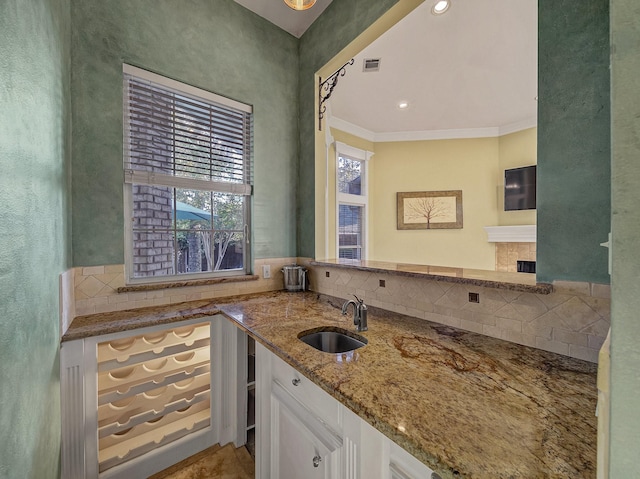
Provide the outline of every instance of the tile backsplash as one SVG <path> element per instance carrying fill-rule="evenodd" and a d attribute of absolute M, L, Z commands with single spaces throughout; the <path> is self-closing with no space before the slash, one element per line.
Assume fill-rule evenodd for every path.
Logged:
<path fill-rule="evenodd" d="M 118 293 L 117 288 L 125 286 L 124 271 L 124 265 L 111 265 L 74 268 L 74 281 L 75 311 L 76 315 L 82 315 L 177 303 L 181 302 L 277 290 L 283 289 L 283 276 L 281 272 L 282 267 L 296 262 L 297 257 L 260 259 L 254 262 L 254 271 L 261 277 L 253 281 L 231 282 L 216 284 L 161 289 L 149 291 L 141 291 Z M 262 265 L 270 265 L 271 278 L 265 280 L 262 276 Z"/>
<path fill-rule="evenodd" d="M 283 289 L 282 266 L 296 262 L 308 268 L 311 289 L 316 292 L 346 299 L 355 294 L 364 299 L 368 305 L 549 351 L 597 363 L 599 349 L 607 335 L 610 324 L 610 285 L 581 282 L 554 282 L 554 293 L 548 295 L 521 292 L 388 274 L 327 267 L 309 266 L 309 258 L 291 258 L 256 259 L 254 270 L 260 276 L 259 280 L 119 293 L 116 289 L 124 285 L 124 265 L 112 265 L 74 268 L 63 280 L 66 284 L 73 280 L 73 294 L 75 301 L 66 314 L 82 315 L 236 295 L 270 291 Z M 270 265 L 272 278 L 262 279 L 262 266 L 266 264 Z M 469 302 L 469 293 L 478 293 L 479 303 Z"/>
<path fill-rule="evenodd" d="M 608 332 L 610 324 L 610 285 L 575 282 L 554 282 L 554 293 L 548 295 L 521 292 L 425 279 L 328 267 L 315 267 L 311 275 L 311 283 L 314 290 L 321 293 L 346 299 L 355 294 L 364 299 L 368 305 L 533 347 L 597 363 L 599 350 Z M 479 293 L 479 303 L 469 302 L 469 293 Z M 379 281 L 384 279 L 384 288 Z"/>

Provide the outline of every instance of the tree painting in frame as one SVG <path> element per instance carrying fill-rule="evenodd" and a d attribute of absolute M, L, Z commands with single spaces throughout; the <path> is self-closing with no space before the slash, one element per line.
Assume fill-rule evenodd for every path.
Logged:
<path fill-rule="evenodd" d="M 397 229 L 402 230 L 429 229 L 463 229 L 462 200 L 462 190 L 450 190 L 448 191 L 406 192 L 397 192 Z"/>

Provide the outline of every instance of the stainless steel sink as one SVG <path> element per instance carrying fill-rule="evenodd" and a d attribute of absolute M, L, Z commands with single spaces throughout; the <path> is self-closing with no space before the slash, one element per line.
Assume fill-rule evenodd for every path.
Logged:
<path fill-rule="evenodd" d="M 337 328 L 327 327 L 329 328 L 320 328 L 301 332 L 297 337 L 302 341 L 320 351 L 330 353 L 343 353 L 355 350 L 366 345 L 368 341 L 365 337 Z"/>

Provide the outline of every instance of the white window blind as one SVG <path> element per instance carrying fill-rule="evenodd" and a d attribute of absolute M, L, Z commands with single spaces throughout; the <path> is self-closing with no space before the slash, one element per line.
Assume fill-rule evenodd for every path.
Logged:
<path fill-rule="evenodd" d="M 363 221 L 365 206 L 343 204 L 339 204 L 338 233 L 339 258 L 357 259 L 358 260 L 364 259 L 362 256 L 364 232 Z"/>
<path fill-rule="evenodd" d="M 251 163 L 252 143 L 251 108 L 216 95 L 190 87 L 188 91 L 201 93 L 200 97 L 176 90 L 169 85 L 176 83 L 142 70 L 126 66 L 124 75 L 126 92 L 125 117 L 127 139 L 125 146 L 125 182 L 148 184 L 164 184 L 168 186 L 185 186 L 185 182 L 170 177 L 198 180 L 190 185 L 202 189 L 250 195 L 253 181 Z M 229 106 L 221 102 L 234 104 Z"/>

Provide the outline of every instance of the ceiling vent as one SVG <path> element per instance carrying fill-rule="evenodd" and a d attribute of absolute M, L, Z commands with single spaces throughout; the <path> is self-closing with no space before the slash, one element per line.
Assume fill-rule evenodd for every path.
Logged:
<path fill-rule="evenodd" d="M 376 58 L 372 59 L 364 59 L 363 66 L 363 71 L 366 72 L 372 72 L 379 71 L 380 67 L 381 59 L 379 58 Z"/>

